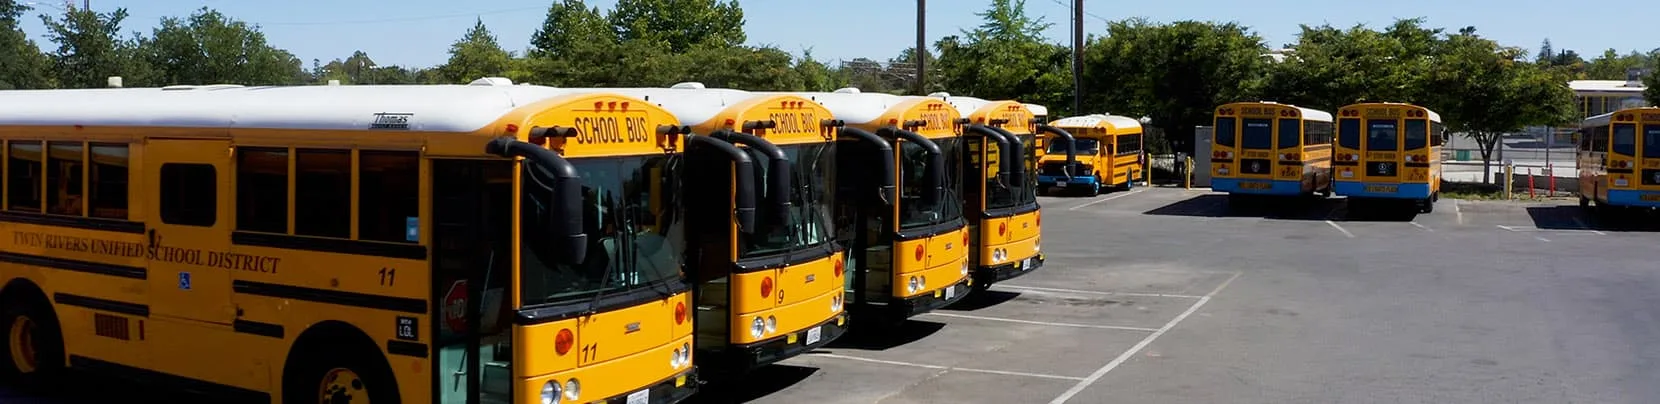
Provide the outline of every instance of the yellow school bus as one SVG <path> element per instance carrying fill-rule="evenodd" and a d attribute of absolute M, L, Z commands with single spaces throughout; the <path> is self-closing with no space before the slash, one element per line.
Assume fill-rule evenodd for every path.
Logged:
<path fill-rule="evenodd" d="M 1409 202 L 1421 213 L 1431 213 L 1439 195 L 1441 172 L 1441 149 L 1447 135 L 1440 115 L 1424 107 L 1402 103 L 1362 103 L 1342 107 L 1338 113 L 1337 136 L 1333 159 L 1335 194 L 1348 197 L 1349 212 L 1365 213 L 1371 205 L 1389 202 Z"/>
<path fill-rule="evenodd" d="M 1600 208 L 1660 208 L 1660 107 L 1646 107 L 1625 109 L 1585 119 L 1581 124 L 1577 163 L 1580 188 L 1579 199 L 1581 207 L 1588 207 L 1594 203 Z"/>
<path fill-rule="evenodd" d="M 1332 192 L 1333 119 L 1329 112 L 1271 102 L 1240 102 L 1221 105 L 1214 110 L 1214 134 L 1212 142 L 1212 190 L 1228 193 L 1230 202 L 1239 203 L 1241 197 L 1249 195 L 1302 196 L 1318 194 L 1329 197 Z"/>
<path fill-rule="evenodd" d="M 485 78 L 466 85 L 250 87 L 231 85 L 0 92 L 0 139 L 4 139 L 4 209 L 0 216 L 0 273 L 6 371 L 36 378 L 68 367 L 117 374 L 237 403 L 401 402 L 429 403 L 650 401 L 675 403 L 695 392 L 689 286 L 680 272 L 681 216 L 675 204 L 683 128 L 673 115 L 644 101 L 615 94 L 585 93 Z"/>
<path fill-rule="evenodd" d="M 965 171 L 971 173 L 964 176 L 964 215 L 969 218 L 970 243 L 975 247 L 969 256 L 975 287 L 982 290 L 994 283 L 1020 276 L 1040 267 L 1045 260 L 1041 250 L 1041 210 L 1036 198 L 1037 180 L 1035 141 L 1040 127 L 1027 107 L 1016 101 L 997 101 L 935 93 L 926 98 L 942 100 L 956 108 L 965 118 Z M 1071 139 L 1063 130 L 1054 135 Z"/>
<path fill-rule="evenodd" d="M 1061 119 L 1048 124 L 1066 131 L 1073 136 L 1075 142 L 1070 145 L 1059 142 L 1051 142 L 1041 160 L 1038 171 L 1039 188 L 1055 187 L 1070 190 L 1081 190 L 1091 196 L 1099 194 L 1104 185 L 1126 190 L 1133 186 L 1135 179 L 1142 177 L 1144 169 L 1142 125 L 1136 119 L 1117 115 L 1093 114 Z M 1069 145 L 1075 157 L 1070 165 L 1065 157 Z"/>
<path fill-rule="evenodd" d="M 672 113 L 695 134 L 739 146 L 754 163 L 753 174 L 735 173 L 727 160 L 690 157 L 685 183 L 688 193 L 681 196 L 692 215 L 688 222 L 688 262 L 696 290 L 700 370 L 738 374 L 819 348 L 842 335 L 848 326 L 843 307 L 843 274 L 845 267 L 843 248 L 834 240 L 832 179 L 836 172 L 834 115 L 816 102 L 797 96 L 705 88 L 699 83 L 683 83 L 667 88 L 599 89 L 639 97 Z M 735 212 L 733 180 L 748 176 L 756 179 L 755 227 L 747 230 L 722 212 Z"/>
<path fill-rule="evenodd" d="M 971 283 L 967 261 L 968 239 L 960 195 L 963 139 L 960 113 L 941 100 L 903 97 L 878 93 L 863 93 L 853 87 L 830 92 L 793 93 L 820 103 L 846 125 L 839 134 L 837 194 L 854 196 L 839 203 L 843 244 L 848 244 L 854 269 L 848 288 L 855 320 L 891 324 L 954 303 L 968 294 Z M 884 198 L 869 191 L 896 186 L 898 195 Z"/>
<path fill-rule="evenodd" d="M 1044 105 L 1029 103 L 1022 104 L 1031 112 L 1033 121 L 1040 124 L 1050 122 L 1048 108 Z M 1043 133 L 1039 133 L 1034 142 L 1034 150 L 1040 159 L 1048 153 L 1049 146 L 1048 137 Z"/>

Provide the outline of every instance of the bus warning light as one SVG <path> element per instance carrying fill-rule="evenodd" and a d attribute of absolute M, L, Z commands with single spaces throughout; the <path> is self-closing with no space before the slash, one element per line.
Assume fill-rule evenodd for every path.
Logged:
<path fill-rule="evenodd" d="M 914 252 L 914 256 L 915 260 L 921 261 L 924 256 L 924 250 L 923 246 L 919 244 L 915 247 Z"/>
<path fill-rule="evenodd" d="M 567 354 L 574 344 L 574 336 L 572 332 L 568 329 L 561 329 L 557 334 L 555 340 L 555 345 L 556 353 L 561 356 Z"/>
<path fill-rule="evenodd" d="M 773 282 L 770 277 L 766 277 L 762 280 L 760 293 L 763 298 L 770 297 L 773 287 Z"/>

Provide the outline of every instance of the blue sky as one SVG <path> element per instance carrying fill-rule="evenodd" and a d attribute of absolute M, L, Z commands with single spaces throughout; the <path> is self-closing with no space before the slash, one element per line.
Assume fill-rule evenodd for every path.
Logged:
<path fill-rule="evenodd" d="M 1140 16 L 1155 21 L 1201 20 L 1234 21 L 1250 26 L 1274 48 L 1295 41 L 1299 24 L 1347 26 L 1362 23 L 1379 28 L 1399 17 L 1427 17 L 1429 25 L 1455 29 L 1473 25 L 1484 35 L 1506 44 L 1536 50 L 1541 40 L 1548 37 L 1558 49 L 1573 49 L 1590 58 L 1611 47 L 1622 52 L 1660 48 L 1660 27 L 1650 14 L 1640 13 L 1650 3 L 1634 0 L 1608 0 L 1591 7 L 1574 7 L 1575 2 L 1531 0 L 1399 0 L 1383 2 L 1264 0 L 1249 1 L 1187 0 L 1137 2 L 1086 0 L 1085 34 L 1103 34 L 1106 21 Z M 92 8 L 103 12 L 125 6 L 131 15 L 123 29 L 148 33 L 162 16 L 185 16 L 201 6 L 211 7 L 239 19 L 260 25 L 271 43 L 294 53 L 309 64 L 311 59 L 332 60 L 362 49 L 381 65 L 431 66 L 443 63 L 449 44 L 461 36 L 477 17 L 482 19 L 510 51 L 526 48 L 529 36 L 539 27 L 551 0 L 502 0 L 469 2 L 452 0 L 91 0 Z M 816 58 L 830 60 L 869 57 L 883 61 L 915 43 L 915 2 L 908 0 L 740 0 L 746 12 L 746 31 L 751 44 L 772 44 L 797 55 L 810 48 Z M 927 18 L 929 42 L 981 23 L 974 13 L 984 9 L 990 0 L 932 0 Z M 1070 0 L 1027 0 L 1027 12 L 1054 24 L 1047 33 L 1053 42 L 1068 43 Z M 52 48 L 37 17 L 29 17 L 23 26 L 42 48 Z M 23 0 L 41 2 L 34 12 L 58 12 L 64 0 Z M 590 4 L 607 10 L 616 0 L 590 0 Z"/>

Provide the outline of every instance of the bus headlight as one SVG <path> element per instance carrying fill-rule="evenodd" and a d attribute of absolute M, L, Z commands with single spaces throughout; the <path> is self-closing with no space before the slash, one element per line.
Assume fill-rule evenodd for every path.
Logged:
<path fill-rule="evenodd" d="M 752 320 L 751 329 L 751 334 L 752 338 L 760 338 L 764 333 L 764 321 L 761 317 L 757 317 Z"/>
<path fill-rule="evenodd" d="M 907 288 L 908 293 L 915 293 L 919 288 L 919 281 L 917 277 L 913 276 L 908 279 Z"/>
<path fill-rule="evenodd" d="M 926 276 L 924 275 L 919 277 L 919 281 L 918 290 L 925 290 L 927 287 L 926 280 Z"/>
<path fill-rule="evenodd" d="M 541 404 L 553 404 L 561 402 L 561 389 L 559 384 L 555 381 L 549 380 L 551 381 L 546 382 L 541 390 Z"/>
<path fill-rule="evenodd" d="M 680 353 L 680 362 L 682 366 L 690 364 L 692 347 L 687 343 L 683 343 Z"/>
<path fill-rule="evenodd" d="M 765 330 L 768 334 L 776 331 L 777 327 L 776 318 L 773 316 L 768 316 L 766 319 Z"/>
<path fill-rule="evenodd" d="M 833 296 L 831 303 L 831 310 L 834 314 L 834 312 L 840 312 L 842 309 L 842 296 Z"/>
<path fill-rule="evenodd" d="M 678 369 L 682 364 L 682 351 L 680 347 L 676 347 L 671 354 L 671 360 L 670 364 L 672 369 Z"/>
<path fill-rule="evenodd" d="M 580 384 L 578 380 L 574 378 L 566 382 L 564 390 L 564 397 L 574 402 L 578 400 L 580 393 Z"/>

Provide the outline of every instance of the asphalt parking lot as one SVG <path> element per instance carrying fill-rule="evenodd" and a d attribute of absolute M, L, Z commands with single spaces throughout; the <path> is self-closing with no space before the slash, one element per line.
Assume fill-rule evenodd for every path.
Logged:
<path fill-rule="evenodd" d="M 1660 297 L 1660 219 L 1593 219 L 1570 201 L 1543 203 L 1441 200 L 1433 214 L 1353 220 L 1341 198 L 1231 211 L 1224 197 L 1201 190 L 1142 188 L 1088 198 L 1043 198 L 1045 267 L 882 335 L 849 335 L 828 347 L 757 372 L 742 383 L 709 386 L 693 403 L 856 403 L 1012 402 L 1023 403 L 1466 403 L 1646 403 L 1660 401 Z M 28 398 L 0 391 L 0 402 L 79 403 L 55 398 Z"/>

